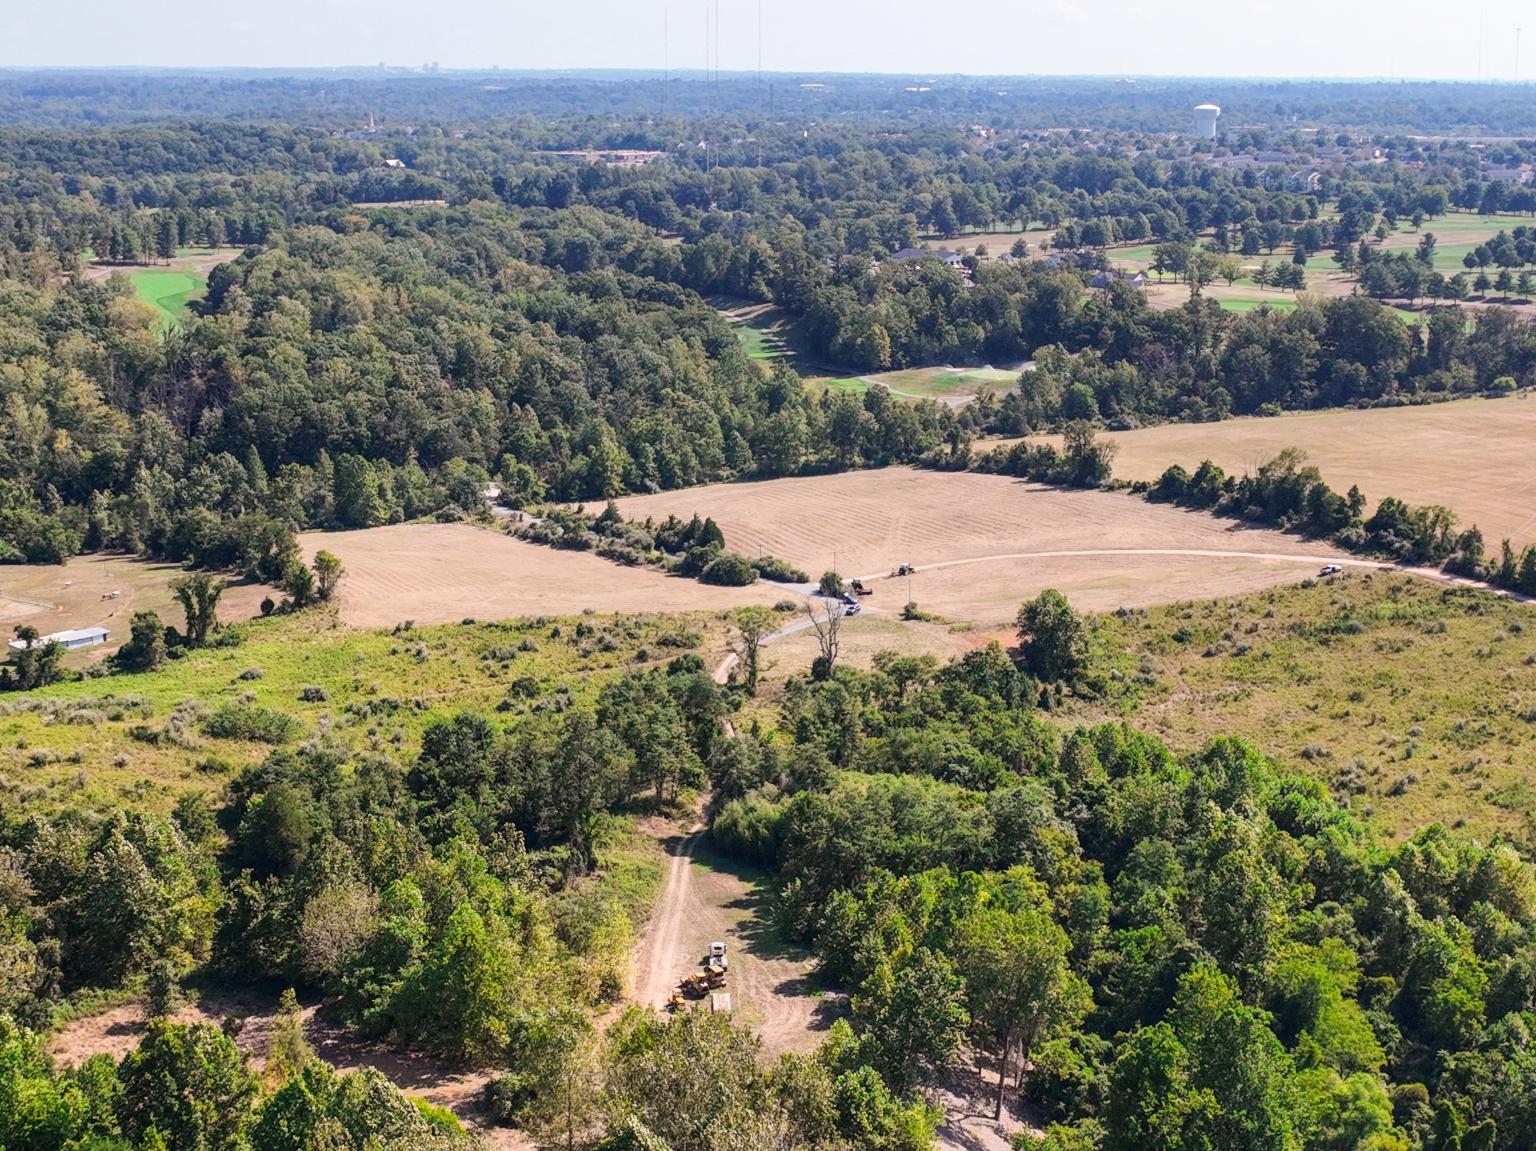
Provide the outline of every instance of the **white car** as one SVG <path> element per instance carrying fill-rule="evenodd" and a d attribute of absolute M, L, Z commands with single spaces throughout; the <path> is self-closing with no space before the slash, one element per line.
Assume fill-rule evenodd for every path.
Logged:
<path fill-rule="evenodd" d="M 1334 564 L 1324 565 L 1320 570 L 1319 575 L 1324 577 L 1339 574 L 1342 572 L 1341 566 Z"/>

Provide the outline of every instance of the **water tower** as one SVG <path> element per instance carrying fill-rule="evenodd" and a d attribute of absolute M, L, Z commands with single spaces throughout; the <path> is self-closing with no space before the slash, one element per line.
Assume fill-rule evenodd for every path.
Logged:
<path fill-rule="evenodd" d="M 1221 111 L 1220 107 L 1213 104 L 1202 104 L 1195 107 L 1193 111 L 1193 134 L 1200 139 L 1216 139 L 1217 124 Z"/>

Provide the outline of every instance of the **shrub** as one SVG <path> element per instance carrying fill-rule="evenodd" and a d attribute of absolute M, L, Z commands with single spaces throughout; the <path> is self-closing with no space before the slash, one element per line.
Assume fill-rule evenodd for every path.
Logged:
<path fill-rule="evenodd" d="M 783 807 L 759 795 L 750 795 L 744 798 L 727 802 L 717 815 L 711 829 L 711 835 L 723 850 L 742 859 L 767 866 L 776 862 L 783 824 Z"/>
<path fill-rule="evenodd" d="M 307 685 L 300 690 L 299 699 L 303 702 L 325 702 L 329 700 L 329 694 L 323 687 L 316 685 Z"/>
<path fill-rule="evenodd" d="M 712 559 L 699 575 L 701 582 L 722 586 L 740 587 L 752 584 L 757 578 L 757 572 L 752 563 L 744 557 L 731 552 L 724 552 Z"/>
<path fill-rule="evenodd" d="M 214 738 L 243 740 L 279 745 L 292 741 L 302 732 L 302 725 L 297 719 L 282 712 L 250 705 L 224 704 L 203 722 L 203 732 Z"/>
<path fill-rule="evenodd" d="M 795 583 L 805 583 L 810 580 L 807 573 L 773 556 L 761 556 L 751 562 L 760 578 L 774 582 Z"/>

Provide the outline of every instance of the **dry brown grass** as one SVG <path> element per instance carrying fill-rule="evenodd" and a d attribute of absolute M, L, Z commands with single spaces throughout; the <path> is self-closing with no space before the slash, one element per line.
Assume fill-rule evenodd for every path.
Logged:
<path fill-rule="evenodd" d="M 1081 610 L 1100 610 L 1241 593 L 1303 578 L 1323 562 L 1337 562 L 1341 555 L 1328 547 L 1111 492 L 1059 490 L 999 476 L 893 468 L 824 476 L 714 486 L 621 500 L 620 509 L 627 518 L 708 515 L 718 522 L 732 551 L 779 556 L 816 576 L 834 566 L 847 576 L 884 577 L 900 562 L 919 566 L 910 593 L 923 608 L 960 622 L 991 625 L 1012 617 L 1020 602 L 1047 586 L 1064 590 Z M 872 605 L 893 614 L 908 597 L 907 580 L 880 578 Z"/>
<path fill-rule="evenodd" d="M 424 624 L 454 622 L 467 617 L 489 620 L 526 616 L 576 614 L 589 608 L 601 612 L 669 612 L 731 608 L 752 602 L 771 602 L 782 595 L 779 589 L 764 585 L 737 589 L 713 587 L 644 568 L 625 567 L 589 553 L 556 550 L 464 524 L 409 524 L 346 532 L 310 532 L 299 537 L 307 557 L 323 547 L 341 558 L 348 572 L 339 592 L 342 619 L 361 627 L 389 626 L 408 618 Z"/>
<path fill-rule="evenodd" d="M 1341 491 L 1357 484 L 1372 502 L 1389 495 L 1419 504 L 1442 504 L 1455 512 L 1463 525 L 1477 524 L 1493 549 L 1503 537 L 1524 544 L 1536 542 L 1536 399 L 1520 396 L 1493 400 L 1470 400 L 1408 408 L 1311 412 L 1201 424 L 1173 424 L 1106 436 L 1119 446 L 1113 467 L 1117 478 L 1152 481 L 1173 463 L 1192 469 L 1207 457 L 1230 472 L 1252 471 L 1286 447 L 1301 448 L 1331 486 Z"/>
<path fill-rule="evenodd" d="M 109 644 L 71 654 L 68 662 L 79 663 L 101 658 L 128 638 L 129 620 L 135 611 L 154 610 L 168 623 L 180 626 L 184 615 L 169 589 L 170 582 L 186 573 L 177 565 L 118 555 L 91 554 L 72 558 L 63 565 L 19 565 L 0 567 L 0 628 L 8 639 L 13 628 L 26 623 L 45 633 L 100 625 L 111 633 Z M 219 617 L 227 623 L 258 615 L 260 602 L 272 589 L 244 581 L 227 587 L 219 603 Z M 121 594 L 115 599 L 102 598 L 114 589 Z"/>

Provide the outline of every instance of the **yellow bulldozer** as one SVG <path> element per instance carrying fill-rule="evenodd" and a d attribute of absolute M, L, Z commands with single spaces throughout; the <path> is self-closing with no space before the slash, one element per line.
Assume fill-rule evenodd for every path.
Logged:
<path fill-rule="evenodd" d="M 710 965 L 701 970 L 691 973 L 682 979 L 668 1001 L 668 1008 L 675 1011 L 685 1005 L 687 1001 L 702 999 L 725 984 L 726 971 L 722 966 Z"/>

